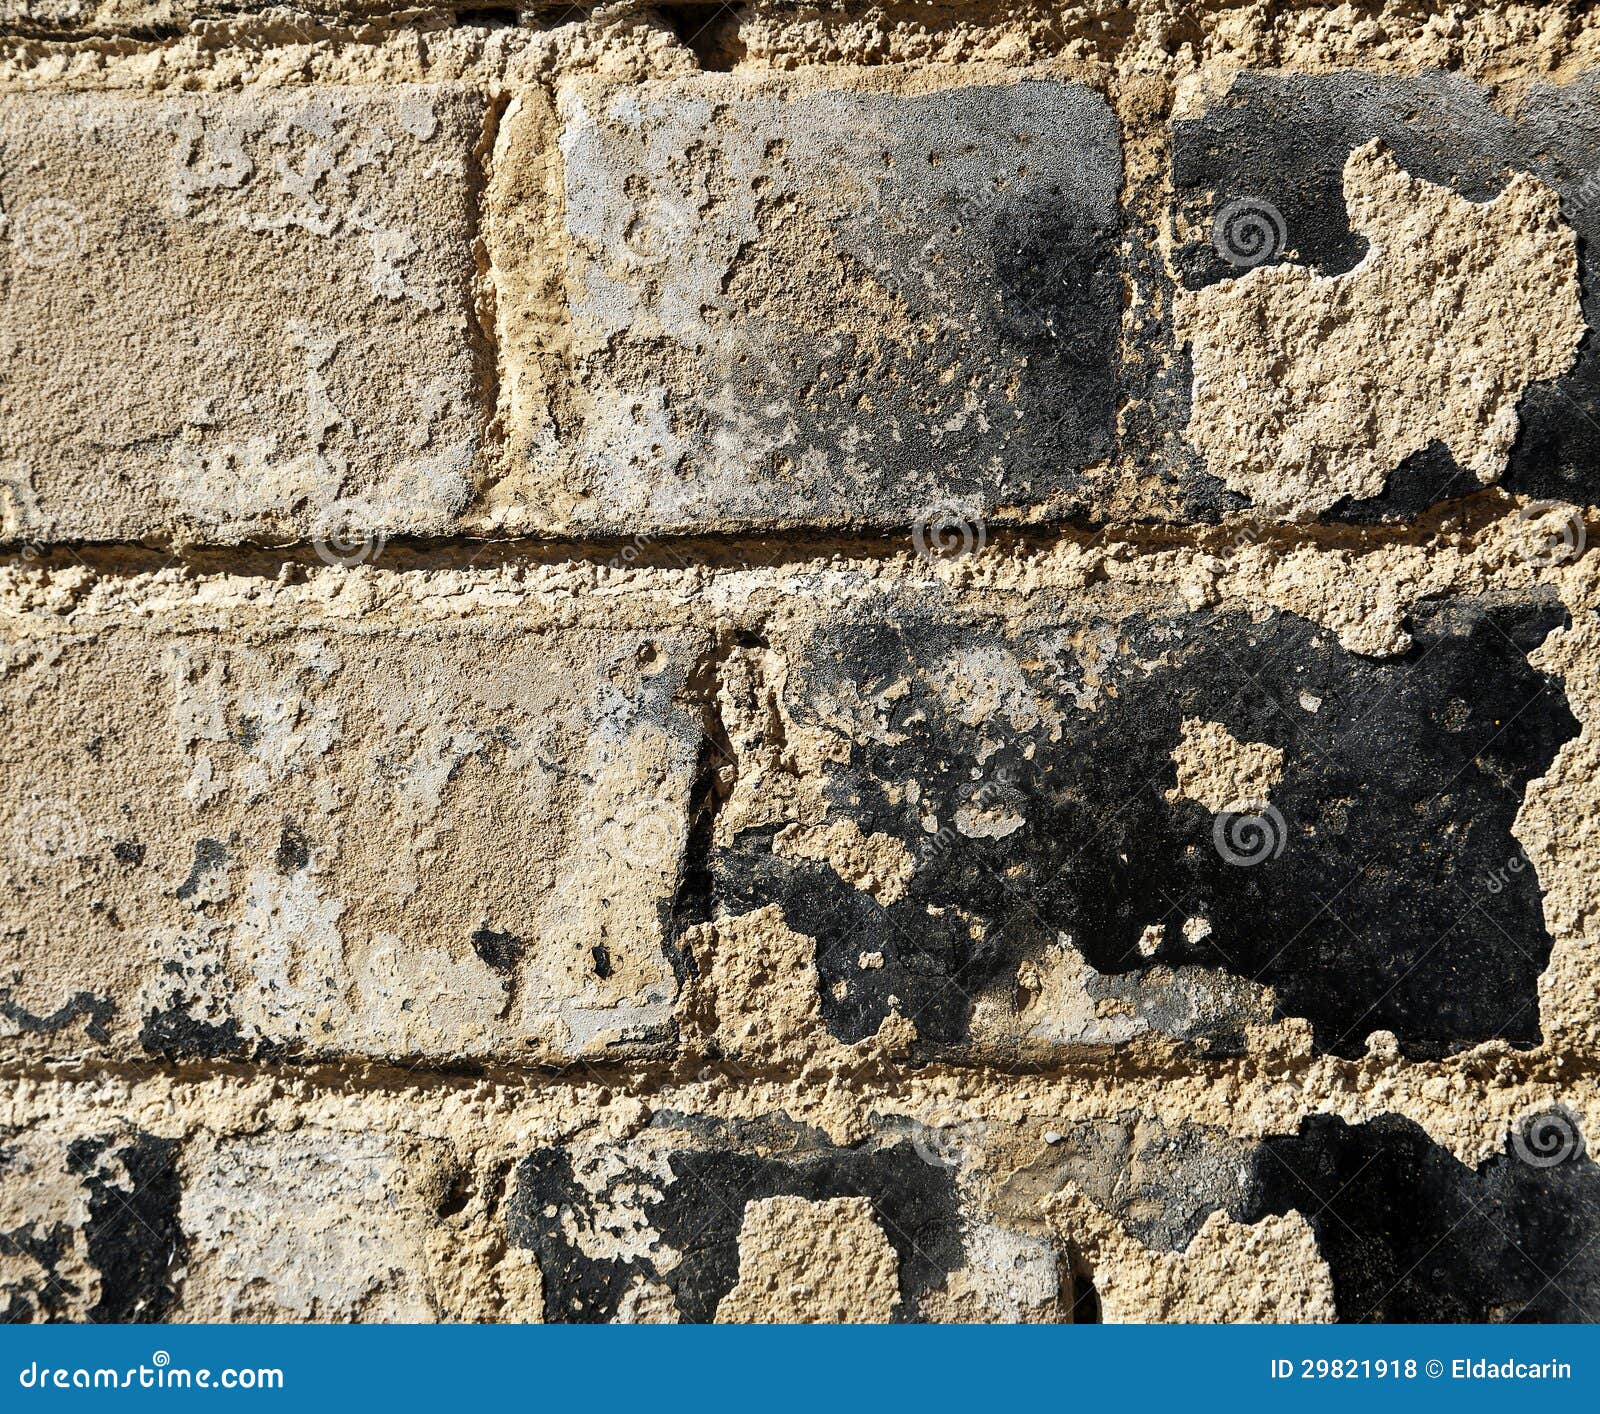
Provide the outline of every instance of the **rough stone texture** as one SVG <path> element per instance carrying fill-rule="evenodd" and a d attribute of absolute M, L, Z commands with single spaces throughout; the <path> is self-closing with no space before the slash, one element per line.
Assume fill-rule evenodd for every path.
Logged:
<path fill-rule="evenodd" d="M 125 629 L 10 644 L 6 677 L 6 772 L 25 785 L 1 806 L 7 969 L 0 999 L 10 1053 L 58 1057 L 380 1056 L 385 1058 L 563 1060 L 658 1049 L 671 1043 L 679 966 L 674 908 L 682 884 L 691 780 L 700 752 L 699 717 L 685 696 L 698 651 L 693 632 L 535 633 L 483 622 L 446 628 L 218 631 L 216 623 L 168 635 Z"/>
<path fill-rule="evenodd" d="M 0 97 L 0 201 L 9 245 L 0 271 L 5 367 L 0 393 L 0 511 L 9 540 L 160 538 L 231 541 L 253 536 L 321 536 L 337 545 L 359 531 L 432 532 L 449 529 L 472 496 L 484 425 L 474 351 L 472 227 L 474 150 L 484 133 L 484 97 L 459 88 L 399 87 L 380 92 L 325 87 L 314 92 L 165 98 L 52 94 Z"/>
<path fill-rule="evenodd" d="M 518 216 L 509 243 L 540 219 L 518 207 L 553 205 L 551 241 L 566 261 L 559 324 L 540 321 L 531 281 L 549 276 L 542 264 L 510 272 L 502 292 L 512 466 L 490 512 L 497 523 L 625 533 L 731 524 L 911 523 L 948 504 L 979 517 L 1002 507 L 1036 511 L 1087 506 L 1086 472 L 1113 452 L 1121 294 L 1117 260 L 1121 146 L 1114 113 L 1096 91 L 1056 80 L 990 83 L 907 94 L 875 84 L 852 91 L 793 81 L 698 78 L 641 86 L 565 85 L 549 123 L 526 106 L 506 154 L 516 174 L 495 196 Z M 561 341 L 565 377 L 541 401 L 535 360 L 551 340 Z M 558 144 L 560 176 L 549 180 L 519 147 Z"/>
<path fill-rule="evenodd" d="M 1591 75 L 1566 84 L 1531 83 L 1507 103 L 1458 74 L 1405 75 L 1244 73 L 1210 102 L 1197 82 L 1172 126 L 1174 194 L 1192 233 L 1175 254 L 1186 285 L 1203 290 L 1225 279 L 1262 288 L 1267 266 L 1288 277 L 1290 263 L 1324 278 L 1290 280 L 1301 291 L 1298 318 L 1343 283 L 1356 307 L 1331 312 L 1334 344 L 1372 316 L 1353 299 L 1389 240 L 1423 271 L 1406 303 L 1386 302 L 1396 328 L 1365 371 L 1362 352 L 1289 344 L 1290 367 L 1271 379 L 1279 388 L 1332 375 L 1357 398 L 1363 381 L 1381 386 L 1378 404 L 1461 360 L 1457 399 L 1481 399 L 1477 439 L 1444 422 L 1415 422 L 1407 435 L 1369 425 L 1375 413 L 1335 400 L 1350 435 L 1340 456 L 1366 459 L 1366 472 L 1350 481 L 1334 466 L 1290 479 L 1301 509 L 1355 520 L 1400 518 L 1494 478 L 1519 493 L 1594 505 L 1600 476 L 1600 356 L 1591 337 L 1570 360 L 1576 334 L 1597 321 L 1596 241 L 1600 238 L 1600 130 Z M 1376 140 L 1409 179 L 1452 190 L 1482 207 L 1481 220 L 1509 219 L 1504 235 L 1490 237 L 1500 261 L 1516 250 L 1502 277 L 1476 294 L 1439 277 L 1445 270 L 1468 282 L 1489 272 L 1493 262 L 1452 260 L 1436 228 L 1406 236 L 1399 227 L 1420 205 L 1442 201 L 1421 188 L 1419 202 L 1405 200 L 1399 188 L 1374 202 L 1344 189 L 1352 155 Z M 1583 324 L 1574 329 L 1563 253 L 1572 232 L 1581 239 Z M 1212 315 L 1201 338 L 1232 342 L 1245 372 L 1271 339 L 1249 350 Z M 1450 403 L 1440 390 L 1409 411 L 1410 418 L 1443 418 Z M 1490 318 L 1501 330 L 1485 342 L 1472 323 L 1504 298 L 1506 305 Z M 1309 454 L 1320 438 L 1289 448 L 1291 461 Z M 1560 198 L 1559 224 L 1552 224 L 1545 191 Z M 1430 351 L 1407 347 L 1417 337 L 1436 342 Z M 1507 398 L 1495 390 L 1514 371 Z M 1199 430 L 1202 443 L 1215 434 L 1208 422 Z"/>
<path fill-rule="evenodd" d="M 1244 1027 L 1273 1013 L 1309 1019 L 1320 1047 L 1354 1055 L 1381 1029 L 1418 1055 L 1501 1037 L 1525 1046 L 1539 1040 L 1535 985 L 1550 952 L 1536 884 L 1511 829 L 1528 781 L 1544 773 L 1578 726 L 1554 685 L 1526 659 L 1565 615 L 1536 603 L 1442 602 L 1417 611 L 1407 652 L 1376 661 L 1347 654 L 1328 631 L 1294 614 L 1257 615 L 1225 606 L 1196 613 L 1106 613 L 1084 597 L 1057 618 L 1041 593 L 1021 632 L 891 600 L 754 653 L 782 686 L 768 730 L 745 749 L 772 769 L 742 777 L 719 823 L 714 868 L 720 905 L 731 914 L 778 905 L 766 922 L 813 940 L 823 1013 L 838 1039 L 857 1042 L 898 1012 L 927 1044 L 1023 1049 L 1121 1041 L 1154 1029 L 1213 1049 L 1239 1049 Z M 1215 798 L 1173 759 L 1191 749 L 1196 722 L 1279 758 L 1281 775 L 1261 802 Z M 889 841 L 915 865 L 891 897 L 828 858 L 781 848 L 784 837 L 842 816 L 860 838 Z M 1485 888 L 1495 870 L 1508 870 L 1509 887 Z"/>
<path fill-rule="evenodd" d="M 1583 335 L 1574 233 L 1561 222 L 1554 192 L 1520 173 L 1498 197 L 1479 206 L 1407 175 L 1376 141 L 1353 151 L 1344 168 L 1344 196 L 1353 232 L 1368 244 L 1360 265 L 1347 274 L 1324 277 L 1298 266 L 1279 265 L 1232 284 L 1208 288 L 1180 302 L 1180 328 L 1190 341 L 1195 371 L 1190 430 L 1210 469 L 1267 513 L 1304 514 L 1380 494 L 1392 470 L 1438 444 L 1475 480 L 1486 483 L 1502 473 L 1519 427 L 1515 405 L 1531 383 L 1565 373 Z M 1232 256 L 1245 216 L 1224 206 L 1217 216 L 1217 243 Z"/>
<path fill-rule="evenodd" d="M 9 1321 L 1555 1321 L 1599 1318 L 1600 590 L 1587 515 L 1595 483 L 1599 11 L 1573 2 L 1412 6 L 917 3 L 443 12 L 374 4 L 25 0 L 0 7 L 0 470 L 7 542 L 0 591 L 0 1307 Z"/>

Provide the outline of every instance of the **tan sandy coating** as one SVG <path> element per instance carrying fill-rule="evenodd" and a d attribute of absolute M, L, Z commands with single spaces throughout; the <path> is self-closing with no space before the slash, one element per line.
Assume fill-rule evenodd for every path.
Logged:
<path fill-rule="evenodd" d="M 0 989 L 0 1311 L 8 1321 L 1556 1321 L 1599 1316 L 1600 563 L 1591 548 L 1600 410 L 1600 16 L 1581 4 L 914 3 L 489 13 L 349 0 L 216 10 L 181 0 L 0 0 Z M 1243 201 L 1272 252 L 1230 246 L 1225 213 Z"/>

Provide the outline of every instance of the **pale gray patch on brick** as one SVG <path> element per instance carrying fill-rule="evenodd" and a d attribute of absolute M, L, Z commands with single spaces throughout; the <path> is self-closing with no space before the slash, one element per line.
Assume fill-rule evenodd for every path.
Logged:
<path fill-rule="evenodd" d="M 731 86 L 688 80 L 622 89 L 571 87 L 562 96 L 566 231 L 573 249 L 568 279 L 574 374 L 587 416 L 553 456 L 578 491 L 578 522 L 611 529 L 807 521 L 909 522 L 933 504 L 955 502 L 981 515 L 1002 506 L 1073 502 L 1086 469 L 1112 453 L 1121 286 L 1117 271 L 1121 138 L 1103 97 L 1077 84 L 1027 82 L 914 95 L 827 91 L 794 94 L 765 81 Z"/>
<path fill-rule="evenodd" d="M 483 129 L 484 99 L 460 87 L 397 86 L 383 91 L 348 89 L 148 97 L 114 93 L 0 98 L 0 295 L 7 309 L 6 395 L 0 409 L 0 487 L 12 487 L 4 531 L 9 538 L 235 540 L 365 530 L 431 533 L 451 528 L 474 489 L 483 419 L 473 355 L 471 163 Z"/>

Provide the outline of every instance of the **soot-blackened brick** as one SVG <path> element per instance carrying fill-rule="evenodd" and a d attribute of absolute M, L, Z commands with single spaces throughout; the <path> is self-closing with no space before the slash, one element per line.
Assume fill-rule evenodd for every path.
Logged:
<path fill-rule="evenodd" d="M 839 1149 L 807 1143 L 776 1158 L 728 1146 L 672 1149 L 657 1163 L 609 1162 L 599 1184 L 580 1182 L 567 1149 L 543 1149 L 523 1160 L 516 1171 L 507 1217 L 511 1242 L 536 1253 L 544 1285 L 545 1318 L 552 1322 L 606 1322 L 616 1320 L 628 1295 L 644 1283 L 660 1284 L 671 1292 L 680 1320 L 709 1323 L 739 1278 L 739 1237 L 747 1206 L 757 1200 L 788 1196 L 814 1201 L 858 1197 L 869 1201 L 875 1221 L 898 1257 L 899 1319 L 917 1320 L 919 1298 L 938 1287 L 965 1259 L 957 1210 L 954 1170 L 903 1140 L 886 1146 Z M 636 1202 L 640 1193 L 648 1195 L 638 1207 L 649 1241 L 634 1254 L 596 1257 L 576 1236 L 615 1217 L 614 1204 Z"/>
<path fill-rule="evenodd" d="M 186 1251 L 180 1219 L 181 1189 L 177 1170 L 178 1142 L 134 1130 L 75 1139 L 58 1148 L 56 1141 L 26 1134 L 0 1156 L 0 1182 L 22 1191 L 11 1194 L 12 1207 L 32 1214 L 32 1221 L 0 1234 L 0 1255 L 12 1260 L 0 1285 L 0 1312 L 7 1321 L 87 1321 L 97 1323 L 150 1323 L 164 1320 L 171 1312 Z M 88 1285 L 78 1278 L 88 1268 L 98 1279 Z"/>
<path fill-rule="evenodd" d="M 1241 276 L 1256 264 L 1297 262 L 1330 276 L 1351 271 L 1366 254 L 1366 241 L 1352 231 L 1342 189 L 1342 170 L 1352 150 L 1379 138 L 1408 173 L 1479 202 L 1493 198 L 1516 170 L 1533 173 L 1559 194 L 1563 219 L 1578 232 L 1583 315 L 1592 330 L 1600 319 L 1600 112 L 1595 78 L 1533 87 L 1512 118 L 1497 109 L 1483 88 L 1458 75 L 1435 73 L 1408 77 L 1353 73 L 1310 75 L 1245 73 L 1208 112 L 1173 122 L 1172 184 L 1193 236 L 1175 254 L 1180 278 L 1190 290 Z M 1518 405 L 1521 429 L 1500 484 L 1517 493 L 1593 505 L 1600 500 L 1600 352 L 1591 333 L 1583 342 L 1574 368 L 1551 382 L 1530 385 Z M 1434 502 L 1470 493 L 1479 483 L 1441 447 L 1432 447 L 1395 472 L 1384 496 L 1334 507 L 1330 520 L 1405 519 Z M 1260 228 L 1272 253 L 1233 264 L 1213 243 L 1215 222 L 1233 203 L 1266 204 L 1278 217 L 1276 233 Z"/>
<path fill-rule="evenodd" d="M 1117 122 L 1104 97 L 1078 84 L 1034 80 L 913 94 L 797 89 L 789 80 L 698 78 L 624 87 L 574 86 L 562 98 L 565 233 L 573 251 L 568 276 L 574 377 L 590 410 L 582 427 L 568 423 L 554 452 L 577 496 L 573 523 L 616 530 L 763 523 L 912 523 L 932 508 L 956 502 L 974 515 L 1022 505 L 1087 504 L 1084 473 L 1111 456 L 1118 399 L 1118 349 L 1123 293 L 1119 262 L 1121 153 Z"/>
<path fill-rule="evenodd" d="M 899 1009 L 929 1047 L 972 1045 L 976 1000 L 1029 1017 L 1021 972 L 1070 946 L 1098 973 L 1155 976 L 1155 969 L 1208 969 L 1272 987 L 1280 1014 L 1310 1020 L 1319 1049 L 1355 1056 L 1373 1031 L 1391 1030 L 1411 1056 L 1433 1056 L 1496 1037 L 1527 1047 L 1541 1039 L 1536 982 L 1550 955 L 1538 884 L 1511 829 L 1528 784 L 1578 728 L 1557 687 L 1526 658 L 1564 615 L 1543 603 L 1460 600 L 1425 604 L 1414 613 L 1409 651 L 1377 660 L 1345 651 L 1332 633 L 1292 613 L 1223 611 L 1053 623 L 1014 634 L 905 608 L 838 621 L 790 647 L 785 704 L 796 726 L 843 742 L 824 784 L 831 816 L 899 842 L 917 866 L 892 902 L 847 881 L 827 863 L 773 848 L 781 823 L 745 828 L 712 857 L 719 907 L 733 915 L 776 903 L 790 929 L 815 940 L 823 1016 L 835 1037 L 860 1041 Z M 1173 754 L 1195 720 L 1283 753 L 1264 813 L 1217 813 L 1181 793 Z M 866 951 L 881 953 L 882 967 L 861 967 Z"/>
<path fill-rule="evenodd" d="M 1600 1311 L 1600 1169 L 1583 1150 L 1580 1131 L 1571 1117 L 1560 1110 L 1528 1120 L 1509 1140 L 1506 1150 L 1474 1170 L 1437 1144 L 1414 1122 L 1391 1113 L 1357 1126 L 1324 1114 L 1305 1120 L 1299 1134 L 1264 1140 L 1251 1159 L 1249 1188 L 1238 1215 L 1247 1222 L 1296 1209 L 1309 1221 L 1331 1273 L 1340 1322 L 1446 1322 L 1451 1323 L 1593 1321 Z"/>
<path fill-rule="evenodd" d="M 175 1299 L 174 1272 L 184 1247 L 179 1217 L 180 1187 L 176 1169 L 177 1141 L 138 1134 L 121 1143 L 107 1139 L 86 1139 L 70 1146 L 69 1168 L 81 1174 L 88 1193 L 88 1220 L 85 1231 L 89 1260 L 100 1271 L 100 1294 L 88 1317 L 98 1323 L 158 1322 L 164 1317 Z"/>

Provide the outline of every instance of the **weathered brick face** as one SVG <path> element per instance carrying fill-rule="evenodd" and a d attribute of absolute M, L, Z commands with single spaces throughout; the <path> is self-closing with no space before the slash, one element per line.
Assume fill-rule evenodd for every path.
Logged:
<path fill-rule="evenodd" d="M 180 100 L 102 94 L 6 96 L 1 120 L 11 255 L 3 275 L 9 341 L 4 430 L 15 533 L 25 538 L 236 540 L 250 535 L 449 530 L 472 495 L 485 419 L 475 383 L 471 239 L 473 152 L 483 133 L 484 96 L 449 88 L 400 86 L 374 94 L 344 87 L 262 95 L 199 95 Z"/>
<path fill-rule="evenodd" d="M 559 93 L 560 223 L 571 382 L 559 431 L 546 410 L 530 408 L 524 437 L 534 505 L 512 513 L 541 525 L 551 505 L 572 506 L 559 528 L 622 533 L 760 524 L 909 523 L 931 505 L 1042 507 L 1082 504 L 1084 472 L 1111 456 L 1118 396 L 1120 136 L 1105 97 L 1081 85 L 1046 82 L 989 84 L 920 93 L 854 91 L 785 82 L 715 78 L 626 87 L 573 84 Z M 552 200 L 532 190 L 512 194 L 513 202 Z"/>
<path fill-rule="evenodd" d="M 837 749 L 820 774 L 827 821 L 812 824 L 808 790 L 777 820 L 757 794 L 758 827 L 737 829 L 715 859 L 721 906 L 732 912 L 778 904 L 788 928 L 815 940 L 824 1015 L 841 1040 L 869 1036 L 898 1008 L 915 1018 L 920 1041 L 977 1051 L 1113 1042 L 1153 1029 L 1194 1041 L 1205 1051 L 1240 1049 L 1245 1024 L 1272 1012 L 1310 1020 L 1318 1049 L 1358 1055 L 1372 1030 L 1392 1031 L 1410 1054 L 1436 1054 L 1500 1036 L 1524 1047 L 1539 1040 L 1536 983 L 1551 951 L 1534 882 L 1511 830 L 1528 779 L 1543 773 L 1578 726 L 1552 683 L 1525 659 L 1561 617 L 1548 607 L 1467 600 L 1419 608 L 1408 653 L 1375 663 L 1345 652 L 1330 633 L 1294 614 L 1231 611 L 1048 618 L 1017 633 L 891 602 L 806 634 L 790 648 L 778 732 L 825 737 Z M 841 822 L 897 866 L 863 888 L 835 839 Z M 1213 741 L 1270 759 L 1270 783 L 1228 779 Z M 1511 883 L 1491 893 L 1482 885 L 1511 860 Z M 1121 1003 L 1109 1024 L 1094 1003 Z"/>
<path fill-rule="evenodd" d="M 1371 32 L 1331 7 L 1126 7 L 1101 20 L 1030 6 L 490 14 L 318 1 L 271 12 L 105 3 L 0 5 L 0 774 L 0 1308 L 9 1321 L 1568 1321 L 1600 1317 L 1594 944 L 1600 939 L 1600 579 L 1588 541 L 1595 494 L 1599 19 L 1579 6 L 1380 13 Z"/>
<path fill-rule="evenodd" d="M 74 641 L 18 641 L 10 675 L 14 757 L 7 769 L 27 785 L 10 804 L 7 911 L 12 930 L 4 1013 L 16 1052 L 43 1056 L 189 1059 L 261 1056 L 545 1060 L 642 1053 L 670 1045 L 680 966 L 673 909 L 683 883 L 689 800 L 702 735 L 687 683 L 698 655 L 694 632 L 529 632 L 512 623 L 322 632 L 280 626 L 249 633 L 236 621 L 168 636 L 118 628 Z M 107 698 L 95 683 L 126 686 Z"/>

